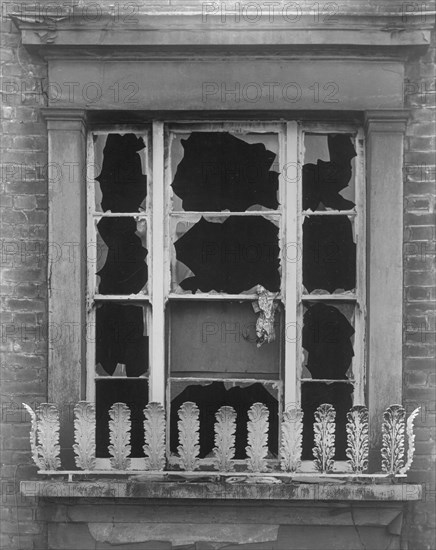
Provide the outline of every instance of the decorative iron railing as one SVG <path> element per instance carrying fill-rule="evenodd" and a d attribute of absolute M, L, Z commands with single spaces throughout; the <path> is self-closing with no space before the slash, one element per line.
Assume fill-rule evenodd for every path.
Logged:
<path fill-rule="evenodd" d="M 411 467 L 414 453 L 414 440 L 413 425 L 420 408 L 415 409 L 406 420 L 406 411 L 401 405 L 390 405 L 383 414 L 381 459 L 381 473 L 368 474 L 369 437 L 368 410 L 363 406 L 353 406 L 347 414 L 347 453 L 348 473 L 334 472 L 334 476 L 404 476 Z M 60 425 L 58 408 L 53 404 L 43 403 L 35 410 L 23 403 L 31 418 L 30 438 L 32 457 L 41 474 L 67 474 L 96 473 L 96 448 L 95 441 L 96 423 L 95 404 L 81 400 L 74 408 L 74 429 L 75 443 L 73 447 L 77 471 L 61 471 L 59 436 Z M 296 407 L 286 410 L 281 417 L 279 458 L 275 461 L 268 460 L 268 447 L 269 411 L 263 403 L 254 403 L 248 411 L 247 440 L 245 468 L 248 475 L 291 476 L 301 472 L 303 415 L 302 409 Z M 161 404 L 151 402 L 144 408 L 144 467 L 139 471 L 152 473 L 174 470 L 174 465 L 167 462 L 166 443 L 166 425 L 165 410 Z M 186 473 L 204 475 L 208 473 L 199 457 L 200 449 L 199 441 L 200 417 L 198 406 L 192 402 L 185 402 L 178 411 L 178 430 L 179 440 L 177 469 Z M 131 463 L 131 417 L 131 411 L 125 403 L 115 403 L 109 410 L 109 440 L 110 468 L 104 472 L 139 472 Z M 214 433 L 213 465 L 210 474 L 232 475 L 236 466 L 235 454 L 236 412 L 232 407 L 224 406 L 217 411 Z M 333 474 L 335 463 L 335 410 L 332 405 L 323 404 L 315 411 L 313 461 L 315 471 L 322 475 Z"/>

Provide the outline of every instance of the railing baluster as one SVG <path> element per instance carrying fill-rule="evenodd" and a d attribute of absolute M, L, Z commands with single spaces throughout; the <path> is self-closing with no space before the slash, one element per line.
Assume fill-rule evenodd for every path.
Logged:
<path fill-rule="evenodd" d="M 95 404 L 81 400 L 74 408 L 74 432 L 75 444 L 72 446 L 75 453 L 75 462 L 77 467 L 86 470 L 92 470 L 95 468 L 96 460 L 95 456 L 96 452 L 95 439 L 96 421 Z"/>
<path fill-rule="evenodd" d="M 382 458 L 382 471 L 392 475 L 399 473 L 404 465 L 405 431 L 405 409 L 401 405 L 395 404 L 387 408 L 383 415 L 384 421 L 382 425 L 382 440 L 383 440 L 381 452 Z"/>
<path fill-rule="evenodd" d="M 289 409 L 283 413 L 283 418 L 281 426 L 281 433 L 280 462 L 282 470 L 286 472 L 296 472 L 301 465 L 303 417 L 303 412 L 300 407 L 295 407 Z"/>
<path fill-rule="evenodd" d="M 214 450 L 215 460 L 215 466 L 218 470 L 227 472 L 234 470 L 234 465 L 233 461 L 235 454 L 236 413 L 233 407 L 227 406 L 223 406 L 216 412 L 216 422 L 214 427 L 215 435 L 215 446 Z"/>
<path fill-rule="evenodd" d="M 178 450 L 180 458 L 180 464 L 185 471 L 193 471 L 198 467 L 199 443 L 199 410 L 197 405 L 191 401 L 183 403 L 178 412 L 179 419 L 178 423 L 179 437 L 179 443 Z"/>
<path fill-rule="evenodd" d="M 362 473 L 368 468 L 369 440 L 368 433 L 368 409 L 363 406 L 354 406 L 347 414 L 347 422 L 346 426 L 347 436 L 347 445 L 346 456 L 353 472 L 357 474 Z"/>
<path fill-rule="evenodd" d="M 164 469 L 166 461 L 165 456 L 165 431 L 166 427 L 165 416 L 165 411 L 161 403 L 151 402 L 144 408 L 144 439 L 145 443 L 143 448 L 146 458 L 146 469 L 159 471 Z"/>
<path fill-rule="evenodd" d="M 328 404 L 321 404 L 315 412 L 315 422 L 313 427 L 314 431 L 314 444 L 313 453 L 315 458 L 314 462 L 316 469 L 322 473 L 328 473 L 333 470 L 335 449 L 335 422 L 336 412 L 332 405 Z"/>
<path fill-rule="evenodd" d="M 269 410 L 265 405 L 260 403 L 256 403 L 251 406 L 248 412 L 249 421 L 247 425 L 248 433 L 248 445 L 246 448 L 248 459 L 248 469 L 253 472 L 263 472 L 267 470 L 267 464 L 266 459 L 268 451 L 267 442 L 268 444 Z"/>
<path fill-rule="evenodd" d="M 124 403 L 114 403 L 109 411 L 110 420 L 109 423 L 109 434 L 110 444 L 108 449 L 111 456 L 110 463 L 112 468 L 118 470 L 127 470 L 130 466 L 131 461 L 129 457 L 131 450 L 130 440 L 131 436 L 130 431 L 131 431 L 130 408 Z"/>

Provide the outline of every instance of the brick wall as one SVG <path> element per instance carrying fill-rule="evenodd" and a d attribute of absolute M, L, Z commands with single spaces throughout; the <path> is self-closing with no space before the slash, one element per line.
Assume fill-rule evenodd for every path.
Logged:
<path fill-rule="evenodd" d="M 47 548 L 44 524 L 37 521 L 36 502 L 20 496 L 19 481 L 35 474 L 29 454 L 29 423 L 21 405 L 24 400 L 32 406 L 47 399 L 47 345 L 43 329 L 47 316 L 46 291 L 47 187 L 46 173 L 47 155 L 46 126 L 39 112 L 40 106 L 44 105 L 44 98 L 40 91 L 46 77 L 46 66 L 42 59 L 30 55 L 20 44 L 19 33 L 3 12 L 1 21 L 2 97 L 1 107 L 3 136 L 1 146 L 1 309 L 2 351 L 0 377 L 1 389 L 1 531 L 0 548 L 7 550 L 34 548 Z"/>
<path fill-rule="evenodd" d="M 405 147 L 404 186 L 404 340 L 404 365 L 403 388 L 408 413 L 418 406 L 422 407 L 416 423 L 416 456 L 408 479 L 424 484 L 424 500 L 413 505 L 406 520 L 407 537 L 410 549 L 436 549 L 435 520 L 435 502 L 436 498 L 435 483 L 435 393 L 435 361 L 436 312 L 435 271 L 436 237 L 435 232 L 435 189 L 436 159 L 435 106 L 436 101 L 435 84 L 435 43 L 433 39 L 433 46 L 424 57 L 410 61 L 406 68 L 405 103 L 411 110 L 411 119 L 408 126 Z"/>
<path fill-rule="evenodd" d="M 45 125 L 38 110 L 45 102 L 43 90 L 46 76 L 45 63 L 19 45 L 19 35 L 12 23 L 2 18 L 2 116 L 3 128 L 1 178 L 1 288 L 2 292 L 1 427 L 1 531 L 0 548 L 7 550 L 47 547 L 44 524 L 38 520 L 36 503 L 19 495 L 18 480 L 31 477 L 36 470 L 31 464 L 28 439 L 28 418 L 20 406 L 23 401 L 33 406 L 47 399 L 47 343 L 44 328 L 47 322 L 46 299 L 47 176 L 47 146 Z M 404 335 L 404 390 L 408 412 L 419 405 L 423 409 L 417 421 L 416 457 L 409 480 L 424 483 L 424 501 L 412 506 L 406 520 L 404 536 L 412 550 L 433 550 L 436 546 L 434 531 L 435 516 L 434 501 L 436 495 L 434 478 L 435 436 L 435 308 L 436 294 L 434 284 L 435 235 L 434 231 L 435 177 L 435 101 L 434 74 L 435 46 L 425 56 L 408 62 L 405 88 L 406 104 L 413 109 L 405 146 L 404 290 L 405 304 Z"/>

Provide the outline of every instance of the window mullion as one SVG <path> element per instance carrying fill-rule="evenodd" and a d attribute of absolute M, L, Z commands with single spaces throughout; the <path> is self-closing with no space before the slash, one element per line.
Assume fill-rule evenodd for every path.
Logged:
<path fill-rule="evenodd" d="M 150 374 L 149 397 L 150 401 L 164 403 L 165 389 L 165 314 L 164 310 L 165 302 L 164 274 L 165 270 L 164 239 L 165 207 L 164 194 L 164 127 L 161 121 L 153 121 L 152 140 L 153 149 L 152 156 L 152 199 L 151 228 L 152 238 L 151 257 L 152 271 L 151 282 L 152 316 L 150 352 Z"/>
<path fill-rule="evenodd" d="M 285 361 L 284 384 L 284 408 L 295 404 L 300 400 L 297 385 L 297 372 L 296 368 L 298 336 L 297 302 L 298 298 L 298 283 L 297 279 L 298 269 L 298 255 L 297 206 L 297 198 L 298 170 L 295 176 L 295 180 L 290 179 L 293 173 L 292 167 L 298 168 L 298 126 L 296 122 L 287 122 L 286 127 L 286 165 L 289 171 L 285 187 L 285 203 L 284 207 L 285 217 L 285 237 L 283 256 L 285 277 L 284 281 L 285 309 Z"/>

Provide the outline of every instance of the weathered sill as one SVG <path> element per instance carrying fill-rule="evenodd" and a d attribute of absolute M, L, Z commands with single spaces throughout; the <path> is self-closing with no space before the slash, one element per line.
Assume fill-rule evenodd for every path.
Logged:
<path fill-rule="evenodd" d="M 422 496 L 422 485 L 399 482 L 376 481 L 364 482 L 337 480 L 305 482 L 290 481 L 279 483 L 240 482 L 230 483 L 224 481 L 214 482 L 163 481 L 124 479 L 110 477 L 83 481 L 68 481 L 56 479 L 40 481 L 21 481 L 20 489 L 22 494 L 28 497 L 53 498 L 113 498 L 180 499 L 230 500 L 252 500 L 281 501 L 285 500 L 300 501 L 359 501 L 401 502 L 421 500 Z"/>

